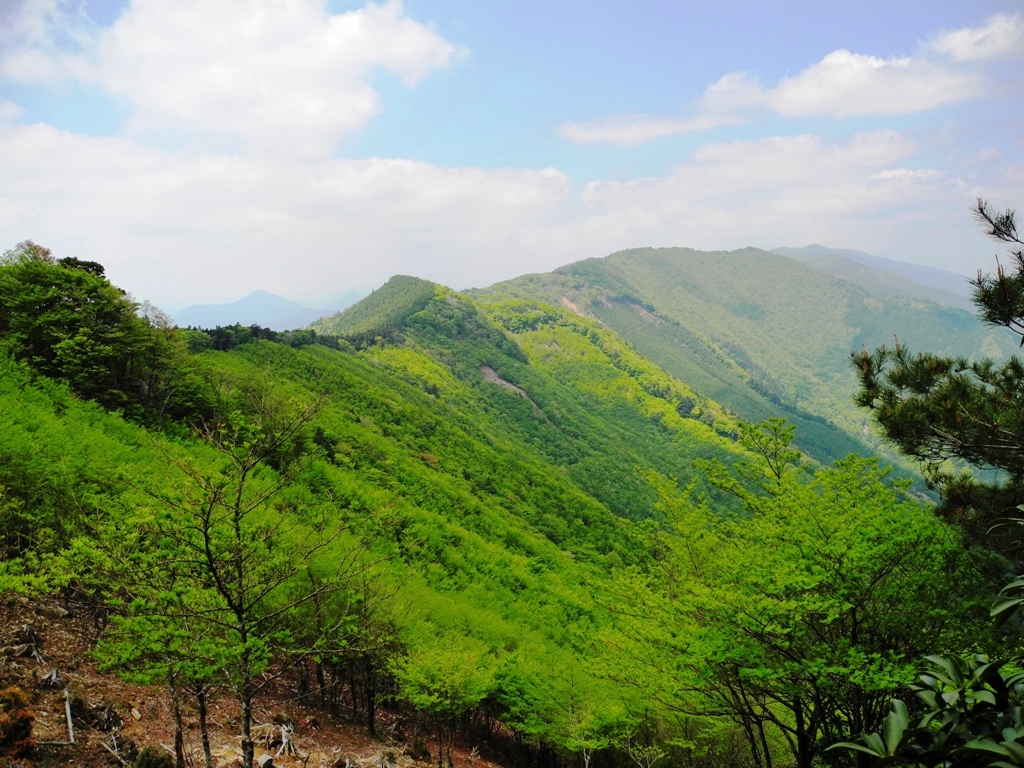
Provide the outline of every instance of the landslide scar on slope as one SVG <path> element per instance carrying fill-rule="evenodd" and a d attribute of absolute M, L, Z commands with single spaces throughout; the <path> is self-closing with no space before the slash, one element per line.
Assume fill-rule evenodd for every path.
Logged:
<path fill-rule="evenodd" d="M 587 317 L 583 312 L 582 313 L 576 304 L 572 302 L 569 298 L 565 296 L 561 296 L 561 300 L 565 306 L 566 306 L 578 315 L 582 317 Z"/>
<path fill-rule="evenodd" d="M 535 409 L 539 409 L 537 406 L 523 389 L 499 377 L 496 371 L 487 365 L 482 365 L 480 369 L 482 376 L 484 380 L 507 388 L 517 393 L 531 403 Z"/>

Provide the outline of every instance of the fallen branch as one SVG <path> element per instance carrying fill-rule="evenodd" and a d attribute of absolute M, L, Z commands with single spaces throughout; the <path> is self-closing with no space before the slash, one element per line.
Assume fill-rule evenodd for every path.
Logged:
<path fill-rule="evenodd" d="M 72 717 L 70 701 L 69 688 L 64 688 L 65 698 L 65 708 L 69 737 L 69 744 L 75 744 L 75 739 L 72 721 Z"/>
<path fill-rule="evenodd" d="M 121 764 L 127 768 L 130 768 L 131 764 L 125 760 L 119 755 L 117 751 L 113 749 L 105 743 L 101 741 L 97 742 L 105 749 L 113 755 Z"/>

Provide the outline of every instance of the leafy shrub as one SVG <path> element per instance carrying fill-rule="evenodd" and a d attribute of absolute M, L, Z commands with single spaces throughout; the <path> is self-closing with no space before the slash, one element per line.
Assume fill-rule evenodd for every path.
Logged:
<path fill-rule="evenodd" d="M 161 750 L 151 747 L 145 747 L 140 753 L 134 764 L 135 768 L 173 768 L 174 764 L 173 758 L 167 753 Z"/>
<path fill-rule="evenodd" d="M 34 740 L 32 736 L 32 728 L 35 716 L 29 708 L 28 696 L 19 688 L 10 686 L 0 692 L 0 756 L 19 757 L 28 755 L 34 746 Z"/>

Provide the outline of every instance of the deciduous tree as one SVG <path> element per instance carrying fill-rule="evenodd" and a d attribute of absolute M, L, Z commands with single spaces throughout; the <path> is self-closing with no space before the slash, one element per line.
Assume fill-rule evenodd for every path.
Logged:
<path fill-rule="evenodd" d="M 712 482 L 741 496 L 747 513 L 734 520 L 723 519 L 705 505 L 676 491 L 674 483 L 652 476 L 672 530 L 657 535 L 654 547 L 659 567 L 646 583 L 633 583 L 635 620 L 628 626 L 642 651 L 638 658 L 659 672 L 648 680 L 668 707 L 684 713 L 730 717 L 746 733 L 752 761 L 761 767 L 774 764 L 773 744 L 783 740 L 797 766 L 807 768 L 822 758 L 823 745 L 882 723 L 892 693 L 913 679 L 917 659 L 926 651 L 959 646 L 967 615 L 984 612 L 984 590 L 956 536 L 924 507 L 906 497 L 874 460 L 851 457 L 811 475 L 786 467 L 799 456 L 789 446 L 791 431 L 774 422 L 747 431 L 745 442 L 762 457 L 760 473 L 750 468 L 740 479 L 712 467 Z"/>
<path fill-rule="evenodd" d="M 274 677 L 265 675 L 275 657 L 283 663 L 330 647 L 346 617 L 320 624 L 318 633 L 296 632 L 291 623 L 305 606 L 325 605 L 346 586 L 345 577 L 358 570 L 359 543 L 343 542 L 341 524 L 328 508 L 285 497 L 290 483 L 306 458 L 292 446 L 323 405 L 323 398 L 302 405 L 280 400 L 261 387 L 252 385 L 221 395 L 240 407 L 205 425 L 200 434 L 216 453 L 201 464 L 189 459 L 169 457 L 175 480 L 163 486 L 141 489 L 149 500 L 118 521 L 91 545 L 103 551 L 121 589 L 121 610 L 100 649 L 108 664 L 138 668 L 143 674 L 202 691 L 215 676 L 228 682 L 241 708 L 243 765 L 251 768 L 254 752 L 252 733 L 254 699 Z M 110 558 L 111 541 L 120 542 L 121 549 Z"/>

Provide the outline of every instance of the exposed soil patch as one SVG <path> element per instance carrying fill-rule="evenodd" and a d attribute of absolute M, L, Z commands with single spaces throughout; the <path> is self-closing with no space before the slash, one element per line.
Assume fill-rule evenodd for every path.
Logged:
<path fill-rule="evenodd" d="M 170 698 L 165 687 L 133 684 L 98 669 L 92 653 L 105 619 L 82 606 L 49 599 L 4 596 L 0 598 L 0 683 L 14 685 L 26 692 L 35 716 L 33 735 L 37 746 L 28 758 L 0 759 L 0 767 L 43 768 L 72 765 L 88 768 L 116 768 L 131 763 L 138 751 L 148 746 L 167 751 L 175 740 Z M 280 751 L 281 723 L 288 724 L 298 755 L 278 754 L 272 763 L 279 768 L 341 768 L 347 760 L 350 768 L 427 768 L 435 762 L 410 757 L 404 725 L 410 714 L 380 708 L 377 723 L 379 738 L 371 738 L 365 728 L 302 702 L 294 680 L 283 675 L 256 704 L 257 756 Z M 222 768 L 241 764 L 239 705 L 222 690 L 211 697 L 208 716 L 214 764 Z M 455 768 L 500 768 L 506 762 L 485 741 L 469 738 L 454 749 Z M 201 768 L 205 764 L 195 709 L 187 703 L 184 713 L 187 762 L 190 768 Z M 70 743 L 66 712 L 70 704 L 74 743 Z M 429 739 L 424 745 L 436 761 L 436 745 Z"/>
<path fill-rule="evenodd" d="M 501 378 L 496 371 L 488 366 L 482 365 L 480 371 L 484 380 L 512 390 L 527 400 L 537 409 L 537 406 L 523 389 Z"/>
<path fill-rule="evenodd" d="M 566 306 L 579 316 L 586 317 L 585 313 L 580 310 L 578 306 L 567 297 L 562 295 L 561 300 L 565 306 Z"/>

